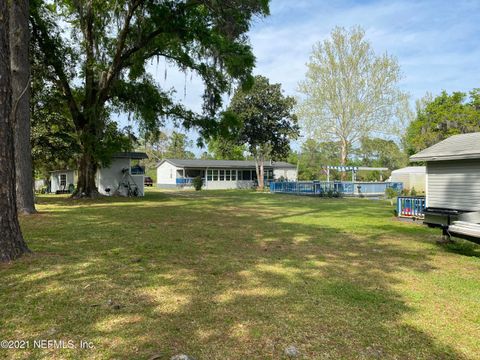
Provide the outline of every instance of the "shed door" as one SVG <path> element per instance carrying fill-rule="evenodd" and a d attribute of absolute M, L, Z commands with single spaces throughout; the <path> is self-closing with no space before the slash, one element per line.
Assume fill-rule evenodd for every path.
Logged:
<path fill-rule="evenodd" d="M 59 183 L 60 189 L 65 190 L 66 188 L 67 179 L 67 175 L 64 173 L 59 175 Z"/>
<path fill-rule="evenodd" d="M 480 160 L 457 160 L 453 161 L 447 161 L 429 162 L 427 166 L 427 199 L 429 207 L 434 207 L 450 209 L 480 211 Z"/>

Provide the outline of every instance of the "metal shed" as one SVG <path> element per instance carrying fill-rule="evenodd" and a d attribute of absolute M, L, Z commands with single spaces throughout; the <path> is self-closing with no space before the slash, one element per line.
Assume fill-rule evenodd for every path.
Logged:
<path fill-rule="evenodd" d="M 403 182 L 403 188 L 409 190 L 415 189 L 416 191 L 421 193 L 425 192 L 426 176 L 426 166 L 409 166 L 401 169 L 393 170 L 391 173 L 390 182 Z"/>

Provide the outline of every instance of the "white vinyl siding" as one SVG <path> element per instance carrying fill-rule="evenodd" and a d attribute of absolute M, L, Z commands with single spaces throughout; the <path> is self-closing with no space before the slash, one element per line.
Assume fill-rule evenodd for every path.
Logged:
<path fill-rule="evenodd" d="M 108 195 L 112 195 L 118 188 L 122 195 L 126 195 L 126 189 L 122 185 L 119 189 L 119 184 L 122 182 L 124 175 L 122 171 L 124 169 L 130 169 L 130 159 L 121 158 L 119 159 L 113 159 L 107 168 L 98 168 L 96 175 L 96 182 L 98 189 L 101 194 Z M 129 180 L 127 177 L 125 180 Z M 106 191 L 107 188 L 110 191 Z"/>
<path fill-rule="evenodd" d="M 167 184 L 176 186 L 176 177 L 177 171 L 181 169 L 165 161 L 161 165 L 157 167 L 157 185 Z"/>
<path fill-rule="evenodd" d="M 51 173 L 50 182 L 51 180 L 51 192 L 54 193 L 59 190 L 68 190 L 69 185 L 71 184 L 75 185 L 76 181 L 75 177 L 74 170 L 63 170 L 61 171 L 55 171 Z"/>
<path fill-rule="evenodd" d="M 399 182 L 403 183 L 403 188 L 407 190 L 415 189 L 417 193 L 420 192 L 425 192 L 426 174 L 412 173 L 396 173 L 392 172 L 391 177 L 391 182 Z"/>
<path fill-rule="evenodd" d="M 273 170 L 273 175 L 275 180 L 279 180 L 280 179 L 292 181 L 297 181 L 297 173 L 296 169 L 286 168 L 277 168 Z"/>
<path fill-rule="evenodd" d="M 241 172 L 235 169 L 208 169 L 206 172 L 207 176 L 207 180 L 205 184 L 205 189 L 229 189 L 250 188 L 254 185 L 253 181 L 242 181 L 239 174 L 238 176 L 236 171 Z"/>
<path fill-rule="evenodd" d="M 429 207 L 434 207 L 450 209 L 480 211 L 480 160 L 453 160 L 451 161 L 433 161 L 427 163 L 427 199 Z"/>

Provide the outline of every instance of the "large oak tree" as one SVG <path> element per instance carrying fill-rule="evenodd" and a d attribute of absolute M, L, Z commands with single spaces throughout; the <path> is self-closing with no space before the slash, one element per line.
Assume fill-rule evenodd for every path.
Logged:
<path fill-rule="evenodd" d="M 268 0 L 161 0 L 157 1 L 141 0 L 60 0 L 48 4 L 41 0 L 32 0 L 31 19 L 35 48 L 39 49 L 50 72 L 52 85 L 57 87 L 62 93 L 75 127 L 80 147 L 78 184 L 75 196 L 95 197 L 98 193 L 95 183 L 95 173 L 111 146 L 105 132 L 112 120 L 110 115 L 114 111 L 128 112 L 141 122 L 143 129 L 155 131 L 167 116 L 187 128 L 198 127 L 201 138 L 207 138 L 216 132 L 220 124 L 216 121 L 217 109 L 221 106 L 223 93 L 227 92 L 234 83 L 248 84 L 251 80 L 251 71 L 254 65 L 254 58 L 246 34 L 254 16 L 264 16 L 268 14 Z M 147 61 L 162 58 L 182 70 L 195 72 L 203 81 L 205 86 L 203 113 L 197 114 L 174 102 L 171 91 L 162 88 L 146 70 Z"/>
<path fill-rule="evenodd" d="M 444 91 L 433 99 L 429 94 L 417 102 L 417 115 L 415 120 L 410 123 L 407 129 L 404 140 L 406 147 L 407 153 L 411 155 L 437 143 L 453 135 L 480 131 L 480 89 L 473 89 L 468 95 L 463 92 L 453 92 L 451 95 Z"/>

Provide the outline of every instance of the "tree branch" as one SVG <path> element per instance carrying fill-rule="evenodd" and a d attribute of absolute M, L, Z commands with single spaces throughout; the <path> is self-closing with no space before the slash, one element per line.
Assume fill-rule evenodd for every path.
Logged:
<path fill-rule="evenodd" d="M 58 78 L 59 87 L 61 88 L 76 127 L 81 128 L 84 120 L 83 115 L 80 111 L 74 97 L 64 69 L 61 57 L 56 53 L 55 48 L 56 48 L 54 39 L 51 38 L 49 34 L 49 30 L 43 20 L 37 12 L 32 12 L 32 26 L 38 30 L 39 36 L 37 37 L 38 43 L 44 55 L 44 61 L 53 68 L 54 72 Z"/>
<path fill-rule="evenodd" d="M 17 99 L 15 99 L 14 105 L 12 111 L 13 118 L 16 122 L 16 115 L 18 107 L 18 105 L 20 101 L 27 91 L 29 87 L 31 78 L 31 74 L 30 73 L 24 88 L 20 94 L 19 95 Z"/>
<path fill-rule="evenodd" d="M 94 44 L 93 33 L 93 22 L 94 18 L 92 6 L 92 1 L 90 0 L 87 5 L 86 17 L 83 23 L 84 29 L 84 34 L 86 42 L 86 58 L 85 81 L 85 101 L 91 106 L 94 102 L 95 93 L 94 84 L 94 71 L 93 69 L 95 61 L 93 51 Z"/>
<path fill-rule="evenodd" d="M 108 95 L 109 90 L 114 78 L 116 77 L 121 69 L 122 60 L 122 54 L 124 50 L 126 38 L 130 30 L 130 23 L 135 11 L 141 4 L 145 0 L 135 0 L 129 8 L 125 17 L 125 22 L 122 29 L 119 34 L 116 41 L 117 45 L 114 57 L 112 62 L 106 74 L 102 76 L 100 83 L 99 96 L 99 102 L 105 101 Z"/>

